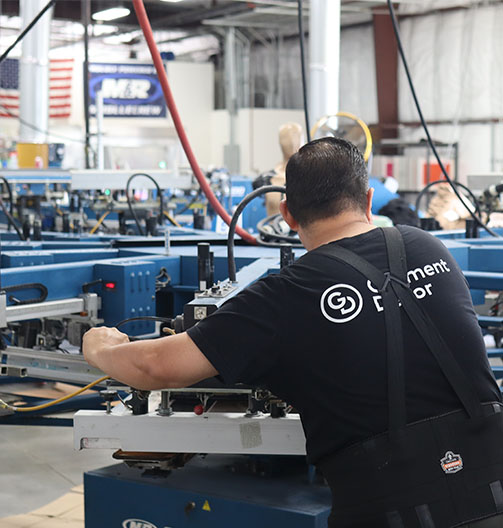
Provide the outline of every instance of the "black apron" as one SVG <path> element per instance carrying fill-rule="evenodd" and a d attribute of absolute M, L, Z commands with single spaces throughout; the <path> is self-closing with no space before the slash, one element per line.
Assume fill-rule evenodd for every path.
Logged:
<path fill-rule="evenodd" d="M 377 287 L 383 298 L 387 345 L 388 431 L 323 458 L 318 465 L 332 490 L 333 507 L 329 522 L 329 528 L 445 528 L 458 526 L 503 512 L 503 411 L 501 402 L 481 403 L 467 374 L 463 372 L 429 316 L 415 298 L 408 284 L 405 249 L 401 234 L 396 228 L 384 228 L 383 232 L 388 256 L 389 272 L 383 273 L 367 261 L 345 248 L 329 246 L 319 249 L 322 253 L 347 264 L 362 274 Z M 407 425 L 406 417 L 403 342 L 400 305 L 419 332 L 460 401 L 460 409 Z"/>

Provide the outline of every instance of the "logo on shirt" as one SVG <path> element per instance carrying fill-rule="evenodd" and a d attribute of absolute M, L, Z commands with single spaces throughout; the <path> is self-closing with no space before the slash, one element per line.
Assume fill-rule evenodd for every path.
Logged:
<path fill-rule="evenodd" d="M 448 451 L 445 456 L 445 457 L 440 460 L 443 471 L 447 474 L 453 474 L 458 472 L 463 469 L 463 462 L 461 456 L 450 451 Z"/>
<path fill-rule="evenodd" d="M 337 284 L 330 287 L 322 294 L 320 303 L 321 311 L 325 318 L 334 323 L 346 323 L 356 318 L 360 313 L 363 307 L 363 298 L 359 291 L 351 285 L 343 284 Z"/>

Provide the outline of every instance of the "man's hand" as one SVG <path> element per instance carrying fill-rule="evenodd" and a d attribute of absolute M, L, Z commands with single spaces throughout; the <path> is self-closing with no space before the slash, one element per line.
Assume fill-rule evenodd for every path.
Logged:
<path fill-rule="evenodd" d="M 84 334 L 83 339 L 83 344 L 82 348 L 84 357 L 89 364 L 95 367 L 98 367 L 96 359 L 102 351 L 111 346 L 123 344 L 129 342 L 128 336 L 115 328 L 103 327 L 94 327 Z"/>

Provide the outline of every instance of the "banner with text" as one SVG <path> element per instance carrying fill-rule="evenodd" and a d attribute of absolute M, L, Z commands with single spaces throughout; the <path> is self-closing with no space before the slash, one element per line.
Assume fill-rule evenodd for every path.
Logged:
<path fill-rule="evenodd" d="M 90 112 L 91 116 L 96 116 L 96 99 L 98 92 L 102 91 L 103 99 L 103 116 L 108 117 L 122 117 L 155 118 L 166 117 L 166 106 L 161 85 L 157 77 L 154 65 L 127 63 L 122 64 L 104 63 L 90 63 L 89 68 L 89 80 Z"/>

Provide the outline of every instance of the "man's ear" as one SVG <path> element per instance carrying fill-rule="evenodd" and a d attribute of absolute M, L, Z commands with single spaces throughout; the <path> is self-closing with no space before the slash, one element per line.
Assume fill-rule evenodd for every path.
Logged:
<path fill-rule="evenodd" d="M 370 188 L 367 192 L 367 203 L 366 216 L 370 223 L 372 223 L 372 201 L 374 192 L 374 188 Z"/>
<path fill-rule="evenodd" d="M 298 231 L 299 224 L 298 223 L 291 214 L 289 210 L 286 202 L 286 198 L 282 200 L 281 201 L 279 205 L 280 212 L 282 216 L 285 221 L 293 231 Z"/>

